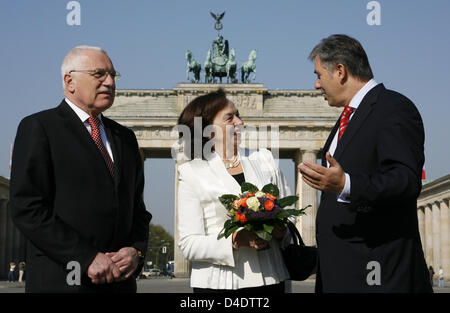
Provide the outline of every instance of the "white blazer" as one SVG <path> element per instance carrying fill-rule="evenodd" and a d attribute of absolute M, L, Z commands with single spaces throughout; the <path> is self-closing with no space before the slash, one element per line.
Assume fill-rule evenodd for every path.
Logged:
<path fill-rule="evenodd" d="M 247 247 L 242 247 L 236 250 L 232 245 L 232 236 L 218 240 L 217 237 L 227 219 L 227 211 L 217 198 L 224 194 L 233 194 L 237 195 L 241 194 L 240 186 L 237 182 L 227 171 L 219 155 L 216 152 L 210 161 L 195 159 L 183 164 L 178 167 L 178 220 L 179 246 L 185 258 L 192 261 L 191 287 L 219 289 L 236 289 L 275 284 L 288 279 L 288 273 L 283 261 L 280 249 L 280 244 L 276 239 L 270 242 L 270 248 L 262 251 Z M 257 150 L 239 149 L 240 158 L 246 180 L 260 188 L 272 182 L 280 188 L 280 198 L 289 195 L 290 191 L 270 151 L 263 149 Z"/>

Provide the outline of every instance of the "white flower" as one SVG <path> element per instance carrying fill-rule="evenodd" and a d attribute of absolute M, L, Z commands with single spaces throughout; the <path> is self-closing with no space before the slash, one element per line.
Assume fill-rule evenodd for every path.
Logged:
<path fill-rule="evenodd" d="M 259 211 L 260 202 L 256 196 L 255 196 L 247 199 L 246 203 L 249 209 L 250 209 L 256 212 Z"/>
<path fill-rule="evenodd" d="M 261 191 L 259 191 L 255 193 L 255 197 L 259 198 L 263 198 L 266 197 L 266 193 Z"/>

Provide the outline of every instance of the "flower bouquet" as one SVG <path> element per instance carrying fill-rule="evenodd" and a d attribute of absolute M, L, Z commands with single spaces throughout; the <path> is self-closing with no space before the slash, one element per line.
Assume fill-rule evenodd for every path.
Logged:
<path fill-rule="evenodd" d="M 299 196 L 289 196 L 279 199 L 279 188 L 273 184 L 267 184 L 260 190 L 255 186 L 250 183 L 244 182 L 241 186 L 242 195 L 238 196 L 230 194 L 225 194 L 219 197 L 220 202 L 224 205 L 228 212 L 229 219 L 224 224 L 224 226 L 217 238 L 219 239 L 223 237 L 227 238 L 234 232 L 241 227 L 249 231 L 253 231 L 261 238 L 267 241 L 272 240 L 272 232 L 275 226 L 278 225 L 284 228 L 287 226 L 287 221 L 288 217 L 302 215 L 306 208 L 298 210 L 296 209 L 282 209 L 285 207 L 295 204 Z"/>

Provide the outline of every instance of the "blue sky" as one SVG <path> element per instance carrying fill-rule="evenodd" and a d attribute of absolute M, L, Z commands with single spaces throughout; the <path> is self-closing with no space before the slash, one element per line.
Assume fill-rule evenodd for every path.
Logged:
<path fill-rule="evenodd" d="M 117 89 L 170 89 L 185 81 L 186 61 L 184 55 L 187 49 L 191 50 L 197 60 L 203 63 L 206 53 L 217 34 L 213 27 L 214 21 L 208 12 L 220 13 L 225 11 L 222 34 L 236 51 L 238 65 L 246 60 L 251 49 L 258 49 L 257 70 L 257 82 L 270 89 L 314 89 L 313 64 L 306 59 L 312 47 L 325 37 L 334 33 L 344 33 L 359 39 L 368 54 L 376 81 L 384 83 L 387 88 L 403 93 L 416 104 L 424 121 L 426 136 L 425 150 L 426 160 L 425 167 L 428 178 L 435 179 L 450 173 L 449 155 L 450 109 L 448 92 L 450 88 L 450 39 L 450 0 L 421 1 L 417 0 L 378 1 L 381 7 L 381 25 L 370 26 L 366 21 L 368 0 L 280 0 L 276 1 L 254 0 L 230 0 L 226 1 L 208 0 L 133 0 L 127 1 L 99 0 L 93 1 L 81 0 L 81 26 L 69 26 L 66 22 L 68 0 L 7 0 L 0 3 L 0 101 L 2 110 L 0 117 L 0 176 L 9 177 L 9 151 L 20 120 L 29 114 L 56 106 L 62 99 L 60 65 L 64 56 L 72 47 L 82 44 L 101 46 L 108 52 L 122 78 L 117 85 Z M 153 222 L 173 232 L 173 160 L 154 160 L 145 164 L 147 183 L 145 193 L 146 202 L 154 217 Z M 293 162 L 283 160 L 282 167 L 293 185 Z M 165 203 L 154 196 L 166 194 Z"/>

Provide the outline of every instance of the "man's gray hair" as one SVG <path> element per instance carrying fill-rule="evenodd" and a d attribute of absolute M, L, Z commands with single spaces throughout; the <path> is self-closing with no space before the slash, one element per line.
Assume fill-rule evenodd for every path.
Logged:
<path fill-rule="evenodd" d="M 106 51 L 99 47 L 85 45 L 82 45 L 75 47 L 68 52 L 64 58 L 64 59 L 61 66 L 61 70 L 63 89 L 65 89 L 64 75 L 68 73 L 72 70 L 78 69 L 81 65 L 81 53 L 86 50 L 97 51 L 101 52 L 107 55 Z"/>
<path fill-rule="evenodd" d="M 320 43 L 313 48 L 308 58 L 309 60 L 314 61 L 315 57 L 318 56 L 323 66 L 331 73 L 338 64 L 343 64 L 351 75 L 362 81 L 367 81 L 373 78 L 373 74 L 369 62 L 367 55 L 359 41 L 346 35 L 336 34 L 323 39 Z"/>

